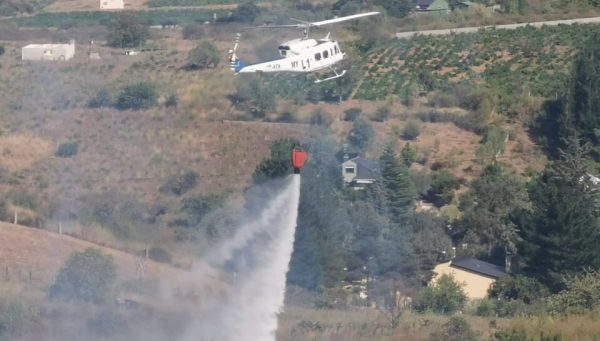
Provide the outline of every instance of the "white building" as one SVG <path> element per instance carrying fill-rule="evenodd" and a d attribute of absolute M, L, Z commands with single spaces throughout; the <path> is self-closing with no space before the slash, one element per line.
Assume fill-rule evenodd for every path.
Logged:
<path fill-rule="evenodd" d="M 72 59 L 75 54 L 75 41 L 71 40 L 70 44 L 30 44 L 22 48 L 22 60 L 41 61 L 64 61 Z"/>
<path fill-rule="evenodd" d="M 122 0 L 100 0 L 100 9 L 112 10 L 115 9 L 123 9 L 124 7 L 124 1 Z"/>

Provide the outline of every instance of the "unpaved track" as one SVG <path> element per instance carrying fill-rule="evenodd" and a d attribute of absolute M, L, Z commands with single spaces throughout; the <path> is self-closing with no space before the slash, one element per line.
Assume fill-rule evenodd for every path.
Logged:
<path fill-rule="evenodd" d="M 584 18 L 560 20 L 547 21 L 524 23 L 500 25 L 494 25 L 471 27 L 458 28 L 434 30 L 413 31 L 407 32 L 399 32 L 395 34 L 395 37 L 400 39 L 409 38 L 415 35 L 447 35 L 459 33 L 469 33 L 476 32 L 481 29 L 515 29 L 527 26 L 537 27 L 548 26 L 582 24 L 596 24 L 600 23 L 600 17 L 593 17 L 589 18 Z"/>

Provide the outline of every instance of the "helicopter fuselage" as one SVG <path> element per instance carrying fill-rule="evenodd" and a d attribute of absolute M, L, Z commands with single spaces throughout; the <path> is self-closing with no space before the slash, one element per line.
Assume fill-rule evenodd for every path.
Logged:
<path fill-rule="evenodd" d="M 330 68 L 335 64 L 344 59 L 344 54 L 338 45 L 337 41 L 325 39 L 296 39 L 281 44 L 278 49 L 282 58 L 266 62 L 245 66 L 236 71 L 240 73 L 269 72 L 288 72 L 305 73 L 317 71 L 323 69 Z"/>

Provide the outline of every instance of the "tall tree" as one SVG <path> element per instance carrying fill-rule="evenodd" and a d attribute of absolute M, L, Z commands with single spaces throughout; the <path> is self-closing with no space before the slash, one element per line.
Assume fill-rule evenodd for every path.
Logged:
<path fill-rule="evenodd" d="M 569 143 L 569 150 L 563 154 L 560 160 L 547 167 L 545 171 L 536 179 L 532 181 L 529 187 L 529 196 L 532 204 L 531 211 L 521 215 L 518 224 L 523 241 L 519 246 L 519 253 L 523 258 L 525 272 L 543 280 L 553 290 L 561 289 L 563 276 L 576 274 L 587 268 L 600 269 L 600 216 L 597 205 L 597 185 L 586 171 L 585 158 L 586 150 L 573 140 Z"/>
<path fill-rule="evenodd" d="M 347 138 L 348 141 L 351 147 L 355 150 L 362 153 L 368 148 L 369 148 L 373 140 L 374 136 L 374 131 L 372 125 L 367 121 L 361 118 L 357 118 L 353 123 L 353 126 Z"/>
<path fill-rule="evenodd" d="M 416 195 L 409 171 L 405 164 L 401 162 L 396 154 L 393 144 L 388 144 L 380 157 L 381 171 L 383 182 L 386 189 L 386 196 L 388 200 L 388 207 L 391 217 L 394 222 L 401 223 L 406 222 L 411 213 L 414 200 Z"/>
<path fill-rule="evenodd" d="M 508 173 L 501 164 L 494 164 L 485 168 L 481 177 L 472 183 L 470 191 L 461 198 L 461 208 L 464 213 L 459 225 L 461 232 L 465 233 L 470 230 L 479 238 L 479 245 L 483 245 L 490 257 L 493 246 L 498 246 L 511 253 L 516 252 L 517 234 L 509 218 L 510 214 L 516 210 L 526 208 L 528 203 L 525 185 L 519 181 L 515 174 Z"/>
<path fill-rule="evenodd" d="M 594 145 L 593 155 L 596 160 L 600 159 L 600 120 L 600 33 L 594 32 L 583 45 L 575 61 L 572 76 L 572 85 L 566 112 L 564 112 L 561 118 L 561 138 L 567 139 L 576 134 L 583 138 L 585 142 L 590 142 Z"/>

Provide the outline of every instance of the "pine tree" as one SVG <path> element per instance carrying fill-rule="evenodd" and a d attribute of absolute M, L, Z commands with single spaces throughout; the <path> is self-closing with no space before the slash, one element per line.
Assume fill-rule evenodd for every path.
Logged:
<path fill-rule="evenodd" d="M 587 268 L 600 269 L 600 218 L 596 202 L 596 190 L 598 185 L 593 183 L 585 170 L 585 150 L 575 142 L 571 142 L 569 151 L 563 154 L 561 159 L 546 169 L 541 176 L 530 184 L 529 191 L 532 206 L 531 211 L 522 215 L 519 223 L 522 240 L 519 250 L 525 261 L 524 271 L 540 279 L 552 289 L 557 290 L 561 288 L 563 276 L 576 274 Z"/>
<path fill-rule="evenodd" d="M 591 142 L 595 148 L 600 145 L 600 33 L 595 32 L 585 43 L 579 53 L 575 61 L 572 77 L 572 85 L 570 93 L 567 100 L 568 104 L 567 109 L 560 118 L 560 134 L 563 139 L 567 139 L 574 135 L 578 135 L 587 142 Z M 597 147 L 594 151 L 594 157 L 600 160 L 600 151 Z"/>
<path fill-rule="evenodd" d="M 408 219 L 412 210 L 413 202 L 416 195 L 414 187 L 408 169 L 405 164 L 399 161 L 393 146 L 390 144 L 385 149 L 380 159 L 383 182 L 386 192 L 389 212 L 393 221 L 397 223 L 403 223 Z"/>

